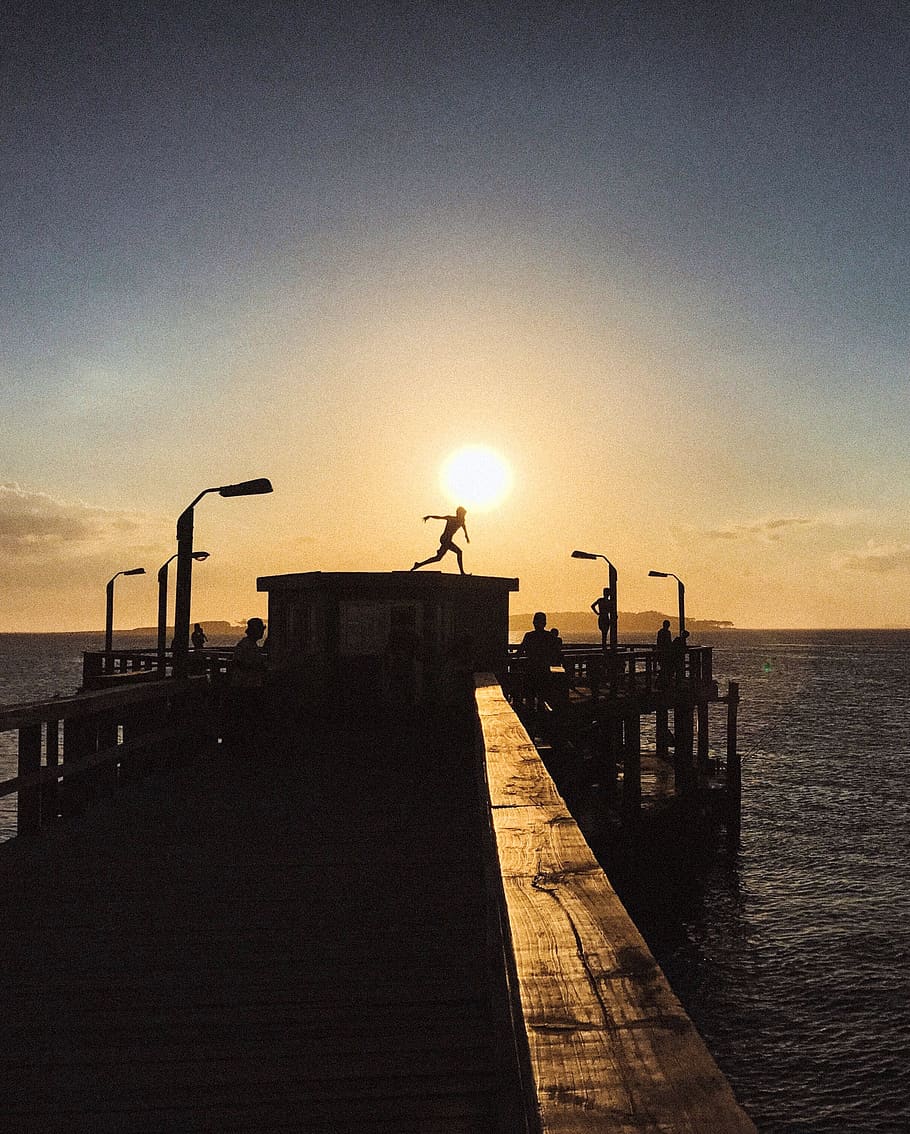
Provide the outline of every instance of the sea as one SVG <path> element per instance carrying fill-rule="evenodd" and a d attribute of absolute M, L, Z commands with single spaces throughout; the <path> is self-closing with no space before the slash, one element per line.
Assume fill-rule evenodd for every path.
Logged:
<path fill-rule="evenodd" d="M 664 874 L 650 863 L 648 875 L 623 886 L 623 899 L 682 1003 L 750 1116 L 764 1134 L 910 1134 L 910 640 L 910 631 L 724 631 L 691 642 L 714 647 L 714 673 L 723 688 L 730 679 L 740 682 L 739 748 L 743 755 L 743 819 L 740 845 L 732 848 L 722 834 L 706 855 Z M 0 705 L 73 693 L 80 682 L 82 650 L 103 648 L 100 634 L 0 635 Z M 15 774 L 15 734 L 0 734 L 0 780 Z M 0 839 L 13 833 L 14 814 L 0 810 Z M 114 647 L 131 648 L 150 643 L 119 635 Z M 713 722 L 716 744 L 723 744 L 723 729 Z"/>

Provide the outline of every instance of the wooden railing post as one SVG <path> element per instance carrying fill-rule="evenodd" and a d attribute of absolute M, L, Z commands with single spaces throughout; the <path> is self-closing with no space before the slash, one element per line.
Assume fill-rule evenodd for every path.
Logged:
<path fill-rule="evenodd" d="M 18 776 L 23 777 L 39 772 L 41 763 L 41 724 L 37 723 L 20 727 L 18 735 Z M 41 784 L 21 789 L 18 793 L 17 831 L 19 835 L 36 833 L 41 828 Z"/>
<path fill-rule="evenodd" d="M 83 717 L 69 717 L 64 721 L 63 740 L 63 769 L 65 775 L 67 763 L 74 763 L 94 750 L 95 731 L 91 719 Z M 85 807 L 89 794 L 84 775 L 72 780 L 65 780 L 61 786 L 61 814 L 67 817 L 81 812 Z"/>

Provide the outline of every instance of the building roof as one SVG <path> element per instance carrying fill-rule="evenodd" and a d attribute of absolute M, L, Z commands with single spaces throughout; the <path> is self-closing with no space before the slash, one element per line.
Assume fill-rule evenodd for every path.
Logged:
<path fill-rule="evenodd" d="M 403 596 L 411 598 L 447 596 L 497 592 L 518 592 L 519 580 L 514 578 L 466 575 L 438 571 L 346 572 L 330 572 L 312 571 L 261 577 L 257 579 L 257 590 L 261 592 L 316 591 L 355 593 L 363 597 Z"/>

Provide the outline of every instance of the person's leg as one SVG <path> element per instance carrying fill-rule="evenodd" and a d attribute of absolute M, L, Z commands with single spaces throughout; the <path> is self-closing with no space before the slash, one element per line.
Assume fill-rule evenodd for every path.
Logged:
<path fill-rule="evenodd" d="M 421 562 L 415 562 L 414 566 L 411 569 L 412 571 L 434 562 L 439 562 L 443 557 L 447 549 L 441 545 L 439 549 L 435 555 Z"/>

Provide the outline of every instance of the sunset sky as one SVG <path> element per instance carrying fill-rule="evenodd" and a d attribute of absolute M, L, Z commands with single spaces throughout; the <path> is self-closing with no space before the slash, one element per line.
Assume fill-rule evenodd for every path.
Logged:
<path fill-rule="evenodd" d="M 275 494 L 227 501 L 210 495 L 196 509 L 196 546 L 212 553 L 194 572 L 194 620 L 264 614 L 255 577 L 289 571 L 403 569 L 435 552 L 441 524 L 420 517 L 456 508 L 439 481 L 444 459 L 466 445 L 488 446 L 512 468 L 512 491 L 496 509 L 468 511 L 467 571 L 520 578 L 512 609 L 585 609 L 605 583 L 603 565 L 569 559 L 575 546 L 608 555 L 619 569 L 620 610 L 675 609 L 675 583 L 646 577 L 652 567 L 684 578 L 689 616 L 729 619 L 742 627 L 910 626 L 910 201 L 910 13 L 899 3 L 682 4 L 678 3 L 299 3 L 7 6 L 0 63 L 2 223 L 0 521 L 1 631 L 101 627 L 106 581 L 115 571 L 145 565 L 150 576 L 117 580 L 117 627 L 154 623 L 156 569 L 174 550 L 175 517 L 205 487 L 268 475 Z"/>

